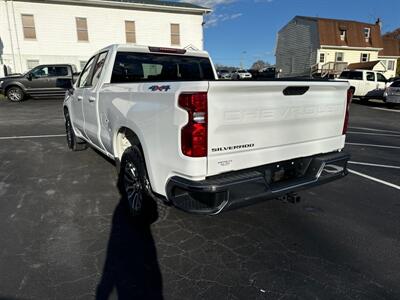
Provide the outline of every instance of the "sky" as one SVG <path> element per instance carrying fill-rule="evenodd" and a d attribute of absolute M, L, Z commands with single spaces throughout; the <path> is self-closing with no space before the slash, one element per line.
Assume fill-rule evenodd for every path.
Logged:
<path fill-rule="evenodd" d="M 205 48 L 213 58 L 214 63 L 232 66 L 240 66 L 242 62 L 247 69 L 256 61 L 260 59 L 273 64 L 275 60 L 274 52 L 277 32 L 296 15 L 352 20 L 370 23 L 375 23 L 378 17 L 383 21 L 383 32 L 392 31 L 400 26 L 400 0 L 268 0 L 184 0 L 182 1 L 213 8 L 213 13 L 206 17 L 205 34 Z"/>

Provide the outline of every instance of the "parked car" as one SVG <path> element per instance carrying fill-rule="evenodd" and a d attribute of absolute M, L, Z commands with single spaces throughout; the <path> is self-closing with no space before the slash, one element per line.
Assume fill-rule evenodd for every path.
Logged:
<path fill-rule="evenodd" d="M 389 78 L 387 84 L 387 88 L 389 86 L 394 82 L 400 80 L 400 77 L 393 77 Z"/>
<path fill-rule="evenodd" d="M 388 106 L 391 107 L 395 106 L 400 104 L 400 80 L 399 80 L 392 82 L 392 84 L 388 87 L 386 88 L 385 95 L 385 100 Z"/>
<path fill-rule="evenodd" d="M 0 92 L 5 95 L 10 101 L 17 102 L 23 101 L 26 97 L 39 98 L 56 98 L 63 99 L 65 95 L 66 90 L 72 88 L 74 82 L 79 74 L 74 65 L 62 64 L 53 64 L 51 65 L 40 65 L 22 75 L 16 76 L 14 75 L 6 77 L 0 79 Z"/>
<path fill-rule="evenodd" d="M 249 72 L 245 70 L 238 70 L 232 73 L 232 79 L 236 80 L 243 79 L 250 79 L 252 78 L 252 74 Z"/>
<path fill-rule="evenodd" d="M 354 97 L 361 98 L 359 99 L 367 101 L 370 99 L 377 99 L 384 100 L 384 94 L 387 82 L 388 81 L 382 73 L 374 71 L 366 70 L 350 70 L 346 71 L 343 71 L 339 77 L 339 80 L 347 80 L 350 84 L 354 90 Z"/>
<path fill-rule="evenodd" d="M 116 161 L 124 200 L 134 217 L 142 216 L 148 207 L 158 202 L 159 213 L 163 212 L 164 202 L 188 212 L 203 214 L 216 214 L 229 209 L 238 208 L 262 200 L 272 199 L 341 178 L 347 174 L 346 168 L 349 157 L 343 150 L 345 143 L 351 97 L 348 83 L 336 81 L 329 82 L 297 81 L 259 81 L 245 82 L 216 80 L 216 72 L 207 52 L 137 46 L 113 45 L 101 50 L 90 59 L 72 90 L 65 96 L 64 111 L 68 146 L 73 150 L 81 150 L 87 143 L 111 159 Z"/>
<path fill-rule="evenodd" d="M 223 79 L 232 79 L 232 75 L 230 71 L 226 70 L 220 70 L 216 73 L 218 73 L 218 78 Z"/>

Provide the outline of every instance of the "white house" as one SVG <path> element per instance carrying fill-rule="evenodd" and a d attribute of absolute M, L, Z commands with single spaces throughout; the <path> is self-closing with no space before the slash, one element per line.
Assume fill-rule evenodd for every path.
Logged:
<path fill-rule="evenodd" d="M 204 15 L 210 12 L 209 9 L 188 3 L 151 0 L 48 0 L 44 1 L 36 0 L 0 0 L 0 65 L 6 65 L 13 72 L 23 72 L 40 64 L 57 63 L 66 63 L 75 64 L 80 70 L 92 53 L 108 45 L 116 43 L 129 43 L 155 46 L 203 49 L 203 29 Z"/>
<path fill-rule="evenodd" d="M 372 69 L 383 72 L 388 78 L 396 75 L 396 68 L 399 51 L 395 51 L 394 46 L 388 49 L 389 44 L 381 35 L 381 24 L 380 20 L 373 24 L 349 20 L 330 19 L 311 17 L 296 16 L 279 31 L 276 52 L 276 59 L 277 67 L 281 72 L 281 77 L 311 76 L 337 76 L 344 70 L 352 67 Z"/>

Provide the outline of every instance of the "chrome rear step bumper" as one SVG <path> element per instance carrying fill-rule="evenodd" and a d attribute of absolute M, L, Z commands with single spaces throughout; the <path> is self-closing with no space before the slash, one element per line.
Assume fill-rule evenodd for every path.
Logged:
<path fill-rule="evenodd" d="M 193 181 L 180 177 L 172 177 L 167 184 L 167 197 L 176 207 L 190 213 L 213 215 L 218 214 L 224 211 L 250 205 L 265 200 L 275 199 L 284 195 L 330 182 L 334 180 L 339 179 L 347 175 L 347 163 L 351 157 L 347 154 L 342 152 L 336 152 L 332 153 L 314 156 L 266 165 L 250 169 L 210 177 L 203 181 Z"/>

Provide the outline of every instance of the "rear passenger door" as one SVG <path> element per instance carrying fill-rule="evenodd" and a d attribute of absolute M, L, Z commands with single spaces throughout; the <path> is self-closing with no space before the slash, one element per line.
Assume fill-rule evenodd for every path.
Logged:
<path fill-rule="evenodd" d="M 71 88 L 72 86 L 72 71 L 70 67 L 66 65 L 64 66 L 56 66 L 54 67 L 55 79 L 55 83 L 54 85 L 55 91 L 59 96 L 63 96 L 65 95 L 65 91 Z"/>
<path fill-rule="evenodd" d="M 365 96 L 369 97 L 373 96 L 376 89 L 377 88 L 376 83 L 376 77 L 374 72 L 366 72 L 365 89 L 365 93 L 364 91 Z"/>
<path fill-rule="evenodd" d="M 92 57 L 87 63 L 82 72 L 80 76 L 76 85 L 71 103 L 71 112 L 72 118 L 71 118 L 74 128 L 78 131 L 80 135 L 86 138 L 84 127 L 83 102 L 86 90 L 90 83 L 90 80 L 93 68 L 94 62 L 95 57 Z"/>
<path fill-rule="evenodd" d="M 84 126 L 86 135 L 90 140 L 94 144 L 101 148 L 104 148 L 101 143 L 99 138 L 100 130 L 101 126 L 99 118 L 98 106 L 99 88 L 100 80 L 108 54 L 107 50 L 106 52 L 101 53 L 96 57 L 91 77 L 90 82 L 86 88 L 85 93 L 83 99 L 83 110 L 85 123 Z"/>

